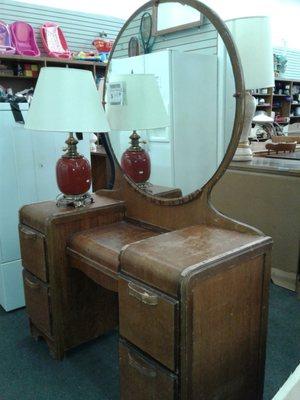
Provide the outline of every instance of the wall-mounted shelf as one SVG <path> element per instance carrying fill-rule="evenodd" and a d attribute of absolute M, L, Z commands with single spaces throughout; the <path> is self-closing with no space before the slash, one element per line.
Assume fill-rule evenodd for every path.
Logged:
<path fill-rule="evenodd" d="M 274 111 L 279 123 L 282 124 L 293 123 L 300 119 L 300 116 L 294 116 L 293 113 L 296 107 L 300 107 L 300 80 L 293 80 L 277 78 L 275 80 L 275 88 L 271 88 L 267 89 L 268 93 L 253 93 L 253 96 L 259 100 L 263 98 L 265 101 L 265 103 L 257 105 L 257 110 L 262 110 L 266 111 L 268 115 L 271 115 L 271 112 Z M 293 104 L 293 101 L 298 101 L 298 104 Z M 289 122 L 281 122 L 284 120 L 286 121 L 288 118 Z M 260 91 L 265 91 L 266 89 L 260 89 Z M 298 97 L 298 93 L 295 92 L 299 92 L 299 99 Z"/>
<path fill-rule="evenodd" d="M 63 64 L 77 65 L 88 66 L 92 66 L 105 68 L 107 64 L 105 63 L 90 61 L 79 60 L 71 59 L 63 59 L 47 57 L 25 57 L 18 55 L 2 55 L 4 54 L 0 55 L 0 61 L 6 60 L 13 61 L 28 63 L 34 62 L 37 63 L 41 63 L 45 65 L 54 63 Z"/>
<path fill-rule="evenodd" d="M 104 75 L 107 64 L 98 62 L 69 59 L 62 59 L 46 57 L 23 57 L 19 55 L 2 55 L 0 57 L 0 65 L 4 65 L 14 72 L 14 74 L 8 75 L 0 75 L 0 84 L 6 88 L 12 88 L 13 92 L 19 91 L 27 88 L 29 84 L 34 86 L 37 77 L 19 75 L 18 70 L 22 70 L 25 64 L 37 65 L 38 69 L 43 67 L 50 66 L 67 67 L 85 69 L 90 70 L 93 74 L 95 78 L 99 76 Z"/>
<path fill-rule="evenodd" d="M 12 75 L 1 75 L 0 73 L 0 79 L 29 79 L 34 80 L 38 78 L 35 77 L 22 76 Z"/>
<path fill-rule="evenodd" d="M 257 102 L 264 100 L 264 103 L 260 104 L 257 104 L 256 110 L 259 111 L 264 111 L 269 115 L 271 115 L 272 107 L 272 89 L 270 88 L 266 89 L 260 89 L 260 91 L 256 93 L 253 93 L 253 96 L 259 101 Z M 266 91 L 267 89 L 267 93 L 261 93 L 262 91 Z"/>
<path fill-rule="evenodd" d="M 257 108 L 270 108 L 271 107 L 270 103 L 266 103 L 268 104 L 259 104 L 258 103 Z"/>

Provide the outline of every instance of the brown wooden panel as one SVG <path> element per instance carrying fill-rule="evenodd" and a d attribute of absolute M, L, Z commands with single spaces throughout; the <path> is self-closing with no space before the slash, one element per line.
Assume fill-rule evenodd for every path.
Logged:
<path fill-rule="evenodd" d="M 20 243 L 22 263 L 23 267 L 28 270 L 37 277 L 47 283 L 46 257 L 45 252 L 45 244 L 43 235 L 31 229 L 24 225 L 20 225 L 19 227 Z"/>
<path fill-rule="evenodd" d="M 119 280 L 119 303 L 120 325 L 120 334 L 125 338 L 142 350 L 172 370 L 176 370 L 176 356 L 175 351 L 177 326 L 177 301 L 160 294 L 126 279 Z"/>
<path fill-rule="evenodd" d="M 73 268 L 75 268 L 79 270 L 99 285 L 104 288 L 111 291 L 118 292 L 118 274 L 106 267 L 96 262 L 69 248 L 67 248 L 67 252 L 69 260 L 69 265 Z"/>
<path fill-rule="evenodd" d="M 107 155 L 104 149 L 103 149 L 92 152 L 91 153 L 91 160 L 92 180 L 92 184 L 93 192 L 95 192 L 100 189 L 106 189 L 109 179 L 110 172 L 110 168 Z"/>
<path fill-rule="evenodd" d="M 149 237 L 158 235 L 160 233 L 155 230 L 149 229 L 134 223 L 123 221 L 119 221 L 111 224 L 102 225 L 95 228 L 77 232 L 68 240 L 70 250 L 79 254 L 102 265 L 108 269 L 108 273 L 112 273 L 115 275 L 119 270 L 119 259 L 120 253 L 123 247 L 134 242 L 140 241 Z"/>
<path fill-rule="evenodd" d="M 96 194 L 93 194 L 94 203 L 93 203 L 87 207 L 76 208 L 72 207 L 68 207 L 64 208 L 56 206 L 56 202 L 50 201 L 41 202 L 23 206 L 19 212 L 20 222 L 37 230 L 47 235 L 47 229 L 51 223 L 55 223 L 61 219 L 68 221 L 80 220 L 82 221 L 91 217 L 97 222 L 100 222 L 96 220 L 102 218 L 108 214 L 124 214 L 124 201 L 111 199 L 104 195 L 100 196 Z M 110 191 L 106 191 L 107 194 Z M 122 219 L 120 216 L 119 220 Z M 84 228 L 88 229 L 89 227 Z"/>
<path fill-rule="evenodd" d="M 195 266 L 212 259 L 224 259 L 229 252 L 236 252 L 239 248 L 247 246 L 251 250 L 262 245 L 266 238 L 254 236 L 247 233 L 242 234 L 234 230 L 222 229 L 207 225 L 194 225 L 186 228 L 169 232 L 144 240 L 133 243 L 123 250 L 120 257 L 121 268 L 124 273 L 173 297 L 177 297 L 181 279 L 185 269 Z"/>
<path fill-rule="evenodd" d="M 123 341 L 120 341 L 119 350 L 120 374 L 121 400 L 175 400 L 177 397 L 177 377 L 173 374 L 147 359 L 136 351 L 127 347 Z"/>
<path fill-rule="evenodd" d="M 69 313 L 65 315 L 68 325 L 65 329 L 64 334 L 64 345 L 66 349 L 74 347 L 81 343 L 95 338 L 118 327 L 118 297 L 117 293 L 107 289 L 97 284 L 79 270 L 72 268 L 70 274 L 71 286 L 69 295 L 72 301 Z M 78 316 L 76 320 L 76 315 Z"/>
<path fill-rule="evenodd" d="M 215 271 L 193 277 L 188 292 L 192 296 L 188 298 L 190 320 L 187 329 L 189 354 L 187 364 L 192 383 L 187 383 L 188 389 L 188 394 L 185 398 L 190 400 L 209 399 L 236 400 L 261 400 L 261 364 L 265 361 L 261 354 L 261 348 L 265 334 L 263 325 L 264 313 L 264 255 L 254 258 L 239 262 L 234 265 L 215 267 Z"/>
<path fill-rule="evenodd" d="M 40 281 L 31 274 L 24 270 L 23 273 L 24 285 L 26 304 L 26 310 L 28 315 L 31 320 L 40 330 L 48 335 L 51 335 L 51 327 L 50 308 L 49 289 L 47 285 Z"/>
<path fill-rule="evenodd" d="M 55 351 L 55 357 L 61 359 L 65 351 L 82 343 L 95 338 L 104 333 L 118 326 L 118 303 L 117 294 L 98 285 L 79 271 L 69 266 L 66 250 L 67 242 L 71 235 L 76 232 L 91 229 L 102 225 L 111 224 L 124 218 L 124 202 L 93 194 L 94 203 L 87 207 L 76 209 L 72 207 L 62 208 L 57 207 L 55 202 L 45 202 L 24 206 L 20 211 L 20 222 L 45 235 L 47 246 L 46 253 L 49 278 L 49 288 L 51 295 L 51 327 L 53 343 L 50 350 Z M 35 325 L 34 317 L 31 322 Z"/>

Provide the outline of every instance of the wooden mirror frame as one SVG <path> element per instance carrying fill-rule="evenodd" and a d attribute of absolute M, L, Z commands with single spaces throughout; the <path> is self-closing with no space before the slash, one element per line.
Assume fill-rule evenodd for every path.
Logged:
<path fill-rule="evenodd" d="M 109 73 L 109 67 L 113 57 L 114 52 L 119 40 L 131 22 L 139 15 L 144 12 L 155 4 L 166 3 L 171 2 L 185 4 L 197 9 L 200 13 L 210 21 L 217 31 L 224 43 L 230 59 L 233 71 L 235 86 L 235 91 L 236 105 L 233 129 L 230 141 L 226 152 L 221 163 L 214 174 L 208 182 L 200 188 L 189 194 L 179 198 L 167 199 L 152 195 L 140 189 L 123 171 L 115 155 L 114 151 L 110 142 L 108 134 L 105 134 L 106 142 L 114 160 L 114 165 L 112 165 L 112 169 L 116 168 L 118 174 L 125 178 L 132 188 L 142 196 L 159 205 L 172 206 L 185 204 L 199 197 L 206 191 L 208 198 L 213 187 L 223 175 L 231 161 L 237 147 L 244 123 L 245 109 L 246 105 L 245 98 L 245 91 L 244 78 L 240 58 L 236 47 L 230 32 L 226 25 L 214 11 L 204 4 L 196 0 L 153 0 L 146 3 L 134 12 L 130 18 L 125 22 L 116 39 L 108 60 L 108 64 L 105 75 L 105 79 L 103 95 L 103 105 L 105 108 L 106 81 Z"/>

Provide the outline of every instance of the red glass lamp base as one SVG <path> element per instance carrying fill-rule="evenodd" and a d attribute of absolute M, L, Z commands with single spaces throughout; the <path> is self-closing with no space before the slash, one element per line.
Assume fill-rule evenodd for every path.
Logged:
<path fill-rule="evenodd" d="M 151 171 L 151 163 L 150 158 L 147 152 L 141 148 L 138 150 L 133 150 L 127 149 L 123 154 L 121 160 L 121 166 L 126 175 L 130 177 L 135 183 L 139 184 L 144 183 L 149 179 Z"/>
<path fill-rule="evenodd" d="M 59 159 L 56 165 L 56 171 L 57 183 L 60 190 L 64 195 L 71 196 L 76 196 L 84 194 L 90 189 L 92 179 L 91 176 L 91 168 L 89 163 L 87 159 L 80 155 L 74 157 L 68 157 L 64 156 Z"/>

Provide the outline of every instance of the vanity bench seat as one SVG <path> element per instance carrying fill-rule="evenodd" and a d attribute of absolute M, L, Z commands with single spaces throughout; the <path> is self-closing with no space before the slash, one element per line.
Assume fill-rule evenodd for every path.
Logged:
<path fill-rule="evenodd" d="M 117 292 L 118 288 L 119 256 L 123 247 L 130 244 L 159 234 L 157 230 L 146 228 L 135 223 L 124 220 L 112 224 L 100 226 L 96 228 L 78 232 L 73 235 L 68 242 L 67 253 L 69 257 L 70 267 L 79 269 L 97 283 L 110 290 Z"/>

